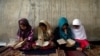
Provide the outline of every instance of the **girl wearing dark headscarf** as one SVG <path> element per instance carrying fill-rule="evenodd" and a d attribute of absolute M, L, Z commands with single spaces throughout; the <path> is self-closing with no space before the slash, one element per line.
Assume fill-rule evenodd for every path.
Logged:
<path fill-rule="evenodd" d="M 32 28 L 29 23 L 27 19 L 25 18 L 23 18 L 18 21 L 19 27 L 17 35 L 18 40 L 18 44 L 14 46 L 16 47 L 14 48 L 18 48 L 18 46 L 22 47 L 22 49 L 26 49 L 24 50 L 29 49 L 30 49 L 31 45 L 31 43 L 33 40 L 33 33 L 34 35 Z"/>
<path fill-rule="evenodd" d="M 64 17 L 62 17 L 59 19 L 59 22 L 58 22 L 58 27 L 54 30 L 54 36 L 55 36 L 55 39 L 54 40 L 57 46 L 59 46 L 60 47 L 60 49 L 64 50 L 67 56 L 68 55 L 68 56 L 75 56 L 76 54 L 75 54 L 75 51 L 73 55 L 71 52 L 68 52 L 68 51 L 79 50 L 79 51 L 82 51 L 82 49 L 80 47 L 79 43 L 74 40 L 72 31 L 71 31 L 71 29 L 68 23 L 68 21 L 67 18 Z M 75 44 L 72 45 L 72 46 L 70 46 L 68 45 L 68 41 L 67 40 L 70 39 L 74 41 L 71 41 L 71 42 L 75 41 Z M 60 39 L 60 40 L 59 39 Z M 58 40 L 59 40 L 59 41 Z M 62 43 L 61 43 L 62 42 Z"/>
<path fill-rule="evenodd" d="M 69 26 L 67 18 L 63 17 L 62 17 L 59 19 L 58 26 L 54 31 L 55 40 L 60 39 L 64 39 L 65 41 L 69 39 L 70 39 L 74 40 L 72 32 L 70 27 Z M 60 46 L 64 49 L 66 49 L 66 45 L 62 45 Z M 74 50 L 77 46 L 78 48 L 78 45 L 74 45 L 75 46 L 72 46 Z M 69 49 L 69 48 L 68 47 L 68 49 Z M 71 47 L 71 49 L 72 49 L 72 48 Z"/>

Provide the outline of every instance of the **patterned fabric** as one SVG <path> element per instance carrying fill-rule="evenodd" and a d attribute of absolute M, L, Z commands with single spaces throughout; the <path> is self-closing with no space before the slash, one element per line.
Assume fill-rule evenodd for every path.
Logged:
<path fill-rule="evenodd" d="M 18 49 L 20 49 L 27 50 L 25 49 L 30 49 L 30 48 L 32 44 L 33 39 L 34 31 L 30 25 L 27 19 L 25 18 L 23 18 L 18 21 L 19 25 L 19 27 L 17 35 L 18 41 L 21 37 L 22 38 L 24 42 L 25 39 L 27 39 L 21 48 Z M 26 29 L 25 30 L 21 29 L 20 25 L 22 25 L 26 26 Z M 16 43 L 15 47 L 17 45 Z M 20 43 L 19 41 L 18 44 Z"/>
<path fill-rule="evenodd" d="M 7 50 L 0 54 L 0 56 L 23 56 L 22 52 L 21 52 L 17 50 L 7 49 Z"/>
<path fill-rule="evenodd" d="M 51 52 L 46 54 L 25 54 L 25 53 L 23 53 L 22 51 L 19 51 L 19 50 L 14 50 L 10 48 L 5 51 L 1 53 L 0 53 L 0 56 L 85 56 L 85 54 L 79 51 L 66 51 L 65 53 L 64 50 L 60 50 L 60 49 L 55 50 L 55 52 Z M 91 53 L 88 56 L 93 54 L 93 52 L 91 52 L 91 50 L 87 51 L 87 55 L 90 51 Z M 28 53 L 30 53 L 31 51 L 28 51 Z M 99 52 L 98 52 L 98 55 L 99 55 Z M 95 50 L 96 52 L 97 50 Z M 94 56 L 96 56 L 95 54 Z M 47 51 L 49 51 L 47 50 Z M 100 48 L 99 48 L 100 49 Z M 93 50 L 92 50 L 93 51 Z M 43 51 L 42 51 L 43 52 Z M 67 55 L 66 54 L 67 54 Z"/>
<path fill-rule="evenodd" d="M 21 38 L 22 36 L 22 40 L 23 39 L 30 37 L 28 38 L 32 37 L 30 35 L 33 33 L 31 32 L 32 28 L 29 23 L 27 19 L 25 18 L 23 18 L 18 21 L 19 25 L 18 33 L 17 34 L 18 38 Z M 25 30 L 21 29 L 20 25 L 23 25 L 27 27 Z"/>

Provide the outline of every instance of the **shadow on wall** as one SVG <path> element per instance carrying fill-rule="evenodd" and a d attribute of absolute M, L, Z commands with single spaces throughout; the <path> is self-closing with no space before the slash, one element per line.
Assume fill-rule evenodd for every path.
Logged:
<path fill-rule="evenodd" d="M 7 37 L 8 35 L 4 33 L 0 35 L 0 42 L 4 42 L 8 43 L 9 42 L 9 38 Z"/>
<path fill-rule="evenodd" d="M 99 39 L 100 33 L 100 27 L 95 28 L 93 31 L 95 36 L 96 35 Z"/>

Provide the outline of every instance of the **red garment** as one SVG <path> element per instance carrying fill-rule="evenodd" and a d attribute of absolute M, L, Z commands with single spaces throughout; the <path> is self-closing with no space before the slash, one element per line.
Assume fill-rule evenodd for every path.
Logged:
<path fill-rule="evenodd" d="M 85 39 L 86 40 L 80 40 L 76 39 L 77 42 L 79 42 L 82 49 L 87 48 L 85 47 L 89 46 L 89 42 Z"/>
<path fill-rule="evenodd" d="M 66 54 L 66 56 L 85 56 L 85 54 L 83 52 L 79 51 L 67 51 Z"/>

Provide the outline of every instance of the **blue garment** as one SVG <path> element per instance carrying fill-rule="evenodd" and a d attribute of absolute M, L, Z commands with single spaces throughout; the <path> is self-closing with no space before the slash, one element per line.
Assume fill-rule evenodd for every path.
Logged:
<path fill-rule="evenodd" d="M 60 38 L 66 39 L 65 40 L 69 38 L 73 39 L 72 34 L 72 32 L 69 26 L 67 18 L 63 17 L 60 17 L 58 25 L 59 28 Z M 62 29 L 62 28 L 64 24 L 67 24 L 68 25 L 67 30 L 67 34 L 65 34 L 65 33 Z"/>
<path fill-rule="evenodd" d="M 45 55 L 53 53 L 56 53 L 56 49 L 52 49 L 42 50 L 38 49 L 34 50 L 33 49 L 31 50 L 21 50 L 24 54 L 31 55 L 40 55 L 38 56 L 43 55 Z"/>

